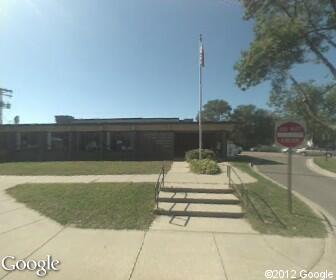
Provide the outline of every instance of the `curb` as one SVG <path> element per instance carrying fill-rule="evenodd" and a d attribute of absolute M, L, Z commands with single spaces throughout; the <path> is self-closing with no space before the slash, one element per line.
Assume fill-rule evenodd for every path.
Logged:
<path fill-rule="evenodd" d="M 322 168 L 316 164 L 312 158 L 310 158 L 306 160 L 306 164 L 307 168 L 314 172 L 319 174 L 320 175 L 325 176 L 327 177 L 336 179 L 336 173 L 330 171 Z"/>
<path fill-rule="evenodd" d="M 336 219 L 326 210 L 322 207 L 294 190 L 293 189 L 293 193 L 304 202 L 310 206 L 314 212 L 318 215 L 323 219 L 327 218 L 327 219 L 331 225 L 332 224 L 336 225 Z M 259 170 L 257 166 L 254 166 L 252 169 L 259 175 L 270 181 L 275 184 L 282 188 L 287 190 L 287 187 L 280 183 L 274 180 L 268 176 L 264 174 Z M 333 232 L 335 231 L 333 230 L 332 230 Z"/>
<path fill-rule="evenodd" d="M 326 252 L 331 250 L 328 240 L 333 240 L 335 243 L 336 239 L 336 233 L 334 229 L 333 230 L 333 225 L 336 225 L 336 221 L 334 217 L 326 210 L 309 199 L 304 196 L 293 190 L 293 194 L 295 195 L 310 207 L 313 211 L 315 213 L 324 220 L 327 224 L 327 229 L 328 235 L 324 240 L 324 245 L 323 252 L 320 257 L 316 260 L 312 267 L 309 270 L 311 271 L 321 263 L 324 257 L 327 253 Z M 249 167 L 251 168 L 259 175 L 277 185 L 282 188 L 287 190 L 287 187 L 277 182 L 268 176 L 264 174 L 259 170 L 257 166 L 252 166 L 254 167 Z"/>

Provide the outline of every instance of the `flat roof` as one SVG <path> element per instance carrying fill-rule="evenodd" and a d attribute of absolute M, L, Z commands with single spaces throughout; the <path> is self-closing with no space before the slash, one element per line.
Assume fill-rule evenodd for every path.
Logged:
<path fill-rule="evenodd" d="M 125 119 L 122 121 L 104 122 L 102 118 L 100 122 L 88 122 L 60 123 L 38 124 L 12 124 L 0 125 L 0 132 L 11 132 L 20 131 L 24 132 L 35 131 L 52 131 L 58 132 L 63 131 L 67 132 L 72 131 L 102 131 L 106 130 L 111 131 L 198 131 L 198 122 L 192 121 L 181 121 L 176 122 L 175 120 L 169 121 L 167 118 L 164 122 L 158 121 L 150 122 L 147 118 L 145 122 L 138 119 L 135 121 L 129 119 Z M 232 131 L 236 123 L 234 122 L 203 122 L 203 127 L 204 131 Z"/>

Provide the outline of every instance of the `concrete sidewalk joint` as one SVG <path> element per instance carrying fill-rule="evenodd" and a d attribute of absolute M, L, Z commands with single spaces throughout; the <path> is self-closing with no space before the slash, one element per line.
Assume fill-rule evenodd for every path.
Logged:
<path fill-rule="evenodd" d="M 1 254 L 10 254 L 22 258 L 40 259 L 48 254 L 63 261 L 59 273 L 50 274 L 51 279 L 66 279 L 81 280 L 91 279 L 140 280 L 156 279 L 169 280 L 209 279 L 214 280 L 257 280 L 264 279 L 264 272 L 268 269 L 303 269 L 314 271 L 330 270 L 336 273 L 335 255 L 336 249 L 335 233 L 330 233 L 328 239 L 298 238 L 290 238 L 269 235 L 265 236 L 254 231 L 246 220 L 232 220 L 213 218 L 191 218 L 187 220 L 182 217 L 171 222 L 172 217 L 157 217 L 148 231 L 81 229 L 61 226 L 48 218 L 44 217 L 14 201 L 5 193 L 5 189 L 26 182 L 39 182 L 37 178 L 0 178 L 0 190 L 0 209 L 13 209 L 19 205 L 23 208 L 4 213 L 0 217 L 0 242 Z M 66 177 L 69 183 L 81 182 L 88 183 L 93 180 L 97 182 L 114 179 L 118 182 L 125 180 L 148 180 L 153 176 L 157 180 L 157 175 L 128 175 L 124 177 L 94 176 L 72 178 Z M 174 168 L 174 164 L 168 179 L 180 182 L 188 171 L 185 164 L 178 163 Z M 0 269 L 0 279 L 12 280 L 35 279 L 35 275 L 28 272 L 5 274 Z M 195 184 L 195 180 L 201 185 L 207 184 L 207 180 L 196 178 L 191 174 L 189 184 Z M 222 179 L 212 179 L 208 184 L 222 186 Z M 313 205 L 313 209 L 321 211 L 336 225 L 335 221 L 322 209 Z M 53 182 L 53 178 L 41 178 L 41 183 Z M 61 178 L 55 178 L 55 182 L 61 182 Z M 307 199 L 303 199 L 307 204 L 312 205 Z"/>

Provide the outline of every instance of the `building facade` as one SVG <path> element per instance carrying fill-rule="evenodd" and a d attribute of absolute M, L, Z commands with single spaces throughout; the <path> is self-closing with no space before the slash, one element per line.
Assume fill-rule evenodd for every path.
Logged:
<path fill-rule="evenodd" d="M 190 120 L 181 120 L 173 118 L 163 119 L 88 119 L 84 120 L 61 116 L 56 118 L 56 124 L 36 124 L 4 125 L 0 126 L 0 161 L 49 161 L 72 160 L 170 160 L 176 158 L 182 158 L 187 150 L 198 148 L 198 124 Z M 228 138 L 234 127 L 233 123 L 222 122 L 218 123 L 203 123 L 203 148 L 208 148 L 217 152 L 220 156 L 225 157 Z"/>

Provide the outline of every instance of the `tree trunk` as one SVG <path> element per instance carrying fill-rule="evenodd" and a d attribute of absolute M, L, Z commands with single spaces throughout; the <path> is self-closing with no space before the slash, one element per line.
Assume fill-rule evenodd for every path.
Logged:
<path fill-rule="evenodd" d="M 336 0 L 330 0 L 330 2 L 335 12 L 336 12 Z"/>
<path fill-rule="evenodd" d="M 310 40 L 311 39 L 306 38 L 306 41 L 308 45 L 312 51 L 317 57 L 320 60 L 325 64 L 330 71 L 334 77 L 335 80 L 336 78 L 336 69 L 332 63 L 326 58 Z"/>
<path fill-rule="evenodd" d="M 332 41 L 328 36 L 324 34 L 318 33 L 319 35 L 320 36 L 327 42 L 332 46 L 335 48 L 336 48 L 336 42 Z"/>
<path fill-rule="evenodd" d="M 312 52 L 316 55 L 319 60 L 323 62 L 330 71 L 332 74 L 335 80 L 336 80 L 336 69 L 334 66 L 313 43 L 310 39 L 308 35 L 303 31 L 302 30 L 302 35 Z M 294 20 L 293 16 L 290 13 L 286 7 L 287 6 L 284 6 L 282 2 L 278 0 L 277 2 L 276 0 L 277 5 L 280 7 L 290 20 Z M 334 1 L 336 0 L 332 0 L 330 1 Z"/>
<path fill-rule="evenodd" d="M 336 126 L 333 126 L 330 124 L 321 119 L 313 113 L 310 107 L 309 100 L 310 99 L 303 88 L 300 84 L 293 76 L 289 74 L 289 77 L 292 82 L 298 91 L 298 92 L 302 94 L 304 98 L 304 104 L 307 112 L 310 117 L 317 123 L 330 130 L 335 131 L 336 131 Z"/>

